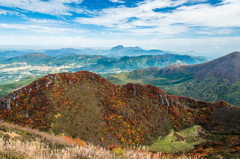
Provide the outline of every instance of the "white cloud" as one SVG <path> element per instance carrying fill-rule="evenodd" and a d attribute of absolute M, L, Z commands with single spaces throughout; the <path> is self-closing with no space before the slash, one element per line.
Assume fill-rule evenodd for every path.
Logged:
<path fill-rule="evenodd" d="M 108 0 L 114 3 L 126 3 L 124 1 L 120 0 Z"/>
<path fill-rule="evenodd" d="M 110 28 L 118 30 L 123 30 L 126 32 L 135 33 L 133 32 L 146 33 L 175 34 L 192 32 L 190 33 L 198 33 L 219 34 L 227 34 L 233 31 L 228 27 L 240 27 L 240 9 L 240 0 L 225 0 L 219 5 L 213 6 L 207 3 L 203 3 L 187 6 L 180 6 L 187 2 L 194 2 L 191 0 L 180 0 L 176 1 L 170 0 L 145 0 L 144 2 L 138 3 L 138 6 L 134 8 L 130 8 L 123 6 L 116 8 L 112 8 L 104 9 L 96 15 L 91 18 L 76 18 L 75 21 L 83 24 L 90 24 L 101 25 Z M 163 9 L 169 7 L 179 7 L 171 12 L 156 12 L 152 10 L 156 9 L 163 8 Z M 199 29 L 195 29 L 192 27 L 204 27 L 209 29 L 203 30 Z M 217 28 L 219 32 L 213 31 Z M 206 1 L 204 0 L 194 0 L 197 1 Z M 143 29 L 139 29 L 140 26 Z"/>
<path fill-rule="evenodd" d="M 56 2 L 67 3 L 74 3 L 78 4 L 83 2 L 83 0 L 52 0 Z"/>
<path fill-rule="evenodd" d="M 89 31 L 85 30 L 84 30 L 72 28 L 57 27 L 53 27 L 38 25 L 34 25 L 18 24 L 12 24 L 0 23 L 0 28 L 7 29 L 13 29 L 31 31 L 35 32 L 50 33 L 52 34 L 57 33 L 67 34 L 70 33 L 85 33 Z"/>
<path fill-rule="evenodd" d="M 73 10 L 74 9 L 70 7 L 66 4 L 72 3 L 76 3 L 77 4 L 82 3 L 83 0 L 52 0 L 48 1 L 34 0 L 0 0 L 0 6 L 2 6 L 14 8 L 18 8 L 29 11 L 42 13 L 56 15 L 72 15 L 69 11 Z"/>
<path fill-rule="evenodd" d="M 7 15 L 19 15 L 19 13 L 14 11 L 11 11 L 0 9 L 0 14 Z"/>
<path fill-rule="evenodd" d="M 68 23 L 60 20 L 45 19 L 41 19 L 29 18 L 25 17 L 26 21 L 27 20 L 29 21 L 26 23 L 37 24 L 42 24 L 47 25 L 51 24 L 49 25 L 53 24 L 57 25 L 62 24 L 66 24 Z"/>

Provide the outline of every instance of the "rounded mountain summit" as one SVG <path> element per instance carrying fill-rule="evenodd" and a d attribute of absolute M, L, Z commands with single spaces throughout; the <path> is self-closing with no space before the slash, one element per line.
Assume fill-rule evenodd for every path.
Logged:
<path fill-rule="evenodd" d="M 122 86 L 113 84 L 102 77 L 96 74 L 86 71 L 72 73 L 67 73 L 49 74 L 16 91 L 11 93 L 0 100 L 0 109 L 1 119 L 7 122 L 12 122 L 24 126 L 28 126 L 39 129 L 43 131 L 52 132 L 57 135 L 63 134 L 70 137 L 79 138 L 85 141 L 104 146 L 117 143 L 121 145 L 134 145 L 139 144 L 150 145 L 156 141 L 159 136 L 164 136 L 168 135 L 171 129 L 180 130 L 198 124 L 202 125 L 205 130 L 220 134 L 236 134 L 240 132 L 240 108 L 223 101 L 214 103 L 203 101 L 198 101 L 188 97 L 168 95 L 159 88 L 152 85 L 143 85 L 130 83 Z"/>

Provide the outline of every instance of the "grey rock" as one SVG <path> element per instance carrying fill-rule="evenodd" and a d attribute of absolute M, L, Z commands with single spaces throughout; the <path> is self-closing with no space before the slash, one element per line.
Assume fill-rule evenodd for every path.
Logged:
<path fill-rule="evenodd" d="M 164 104 L 166 104 L 169 108 L 169 103 L 165 95 L 164 98 Z"/>
<path fill-rule="evenodd" d="M 34 86 L 33 87 L 34 89 L 39 90 L 38 86 L 39 87 L 40 86 L 39 82 L 36 82 Z"/>
<path fill-rule="evenodd" d="M 29 90 L 29 93 L 31 93 L 32 89 L 31 87 Z"/>
<path fill-rule="evenodd" d="M 158 97 L 157 99 L 160 104 L 164 104 L 164 102 L 161 94 L 158 94 L 159 99 Z"/>
<path fill-rule="evenodd" d="M 53 79 L 52 80 L 54 79 L 53 75 L 49 75 L 49 79 Z"/>
<path fill-rule="evenodd" d="M 7 109 L 7 110 L 11 110 L 11 105 L 10 107 L 11 101 L 11 99 L 8 99 L 6 103 Z"/>
<path fill-rule="evenodd" d="M 25 117 L 29 117 L 29 115 L 27 111 L 25 111 Z"/>
<path fill-rule="evenodd" d="M 28 89 L 25 87 L 21 90 L 26 91 Z M 37 81 L 36 83 L 38 83 Z"/>
<path fill-rule="evenodd" d="M 135 86 L 133 86 L 134 92 L 133 91 L 134 95 L 135 95 L 137 91 L 136 90 Z"/>
<path fill-rule="evenodd" d="M 166 96 L 159 94 L 158 95 L 159 99 L 158 97 L 157 99 L 160 104 L 164 104 L 168 106 L 169 108 L 169 103 L 166 97 Z"/>
<path fill-rule="evenodd" d="M 46 85 L 47 89 L 49 85 L 50 85 L 51 81 L 48 81 Z"/>

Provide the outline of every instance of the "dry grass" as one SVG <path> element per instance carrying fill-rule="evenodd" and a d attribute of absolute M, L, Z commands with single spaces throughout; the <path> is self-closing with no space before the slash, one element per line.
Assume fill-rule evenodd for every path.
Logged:
<path fill-rule="evenodd" d="M 35 141 L 27 142 L 29 141 L 22 142 L 18 140 L 16 140 L 10 139 L 10 140 L 6 142 L 1 138 L 0 139 L 0 154 L 4 154 L 6 156 L 15 156 L 16 158 L 37 159 L 57 159 L 61 158 L 62 159 L 83 158 L 94 158 L 99 159 L 97 158 L 110 159 L 120 158 L 133 159 L 145 159 L 168 158 L 170 157 L 165 157 L 160 154 L 156 154 L 153 156 L 148 152 L 140 152 L 133 149 L 132 150 L 128 149 L 123 150 L 125 154 L 121 155 L 123 156 L 115 154 L 111 151 L 103 148 L 88 144 L 87 146 L 83 147 L 75 146 L 77 147 L 69 147 L 61 149 L 52 149 L 45 144 L 40 142 L 41 141 Z M 187 159 L 186 155 L 178 158 Z M 197 159 L 197 157 L 193 157 L 190 159 Z"/>
<path fill-rule="evenodd" d="M 169 159 L 172 157 L 162 155 L 162 153 L 153 154 L 145 150 L 138 147 L 134 147 L 124 148 L 122 151 L 120 148 L 120 153 L 117 151 L 112 151 L 99 146 L 95 146 L 89 143 L 84 147 L 80 146 L 69 145 L 66 139 L 62 136 L 57 136 L 29 128 L 24 128 L 17 125 L 12 124 L 3 122 L 0 122 L 0 126 L 4 126 L 8 128 L 7 132 L 0 131 L 3 135 L 0 139 L 0 158 L 32 159 L 69 159 L 78 158 L 83 159 L 87 158 L 93 159 L 91 158 L 102 159 L 114 159 L 118 158 L 131 159 L 155 159 L 159 158 L 164 159 Z M 40 135 L 42 137 L 31 140 L 20 140 L 21 134 L 18 134 L 16 130 L 20 131 L 24 130 L 36 135 Z M 199 159 L 196 157 L 188 157 L 183 155 L 178 159 Z M 66 145 L 62 148 L 53 147 L 58 144 L 63 144 Z M 7 141 L 4 135 L 7 135 L 10 137 Z M 41 138 L 45 138 L 45 141 L 49 142 L 42 142 Z"/>

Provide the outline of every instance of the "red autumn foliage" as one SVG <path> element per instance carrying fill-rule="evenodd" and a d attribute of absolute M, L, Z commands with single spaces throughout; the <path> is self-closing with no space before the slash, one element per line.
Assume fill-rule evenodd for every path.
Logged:
<path fill-rule="evenodd" d="M 122 148 L 117 144 L 113 144 L 115 145 L 111 145 L 105 146 L 106 149 L 110 149 L 111 150 L 117 148 Z"/>
<path fill-rule="evenodd" d="M 85 71 L 80 72 L 72 73 L 63 73 L 45 76 L 18 91 L 12 92 L 16 94 L 16 98 L 10 102 L 11 110 L 9 110 L 5 107 L 0 110 L 1 118 L 5 120 L 17 123 L 26 126 L 26 125 L 43 130 L 47 130 L 51 128 L 52 121 L 49 117 L 50 114 L 57 114 L 60 109 L 66 110 L 70 110 L 74 109 L 76 115 L 86 113 L 81 110 L 81 104 L 77 105 L 74 103 L 77 101 L 70 101 L 71 97 L 70 96 L 66 97 L 64 93 L 70 86 L 85 83 L 97 82 L 101 86 L 96 94 L 91 94 L 91 98 L 97 98 L 101 99 L 99 105 L 103 106 L 104 110 L 98 114 L 102 117 L 105 123 L 101 132 L 107 136 L 109 131 L 121 144 L 140 144 L 146 141 L 148 136 L 155 138 L 159 136 L 158 126 L 164 122 L 163 116 L 170 120 L 170 126 L 176 130 L 180 130 L 196 124 L 200 124 L 206 129 L 212 130 L 213 128 L 220 131 L 225 123 L 216 123 L 213 119 L 213 115 L 216 109 L 229 105 L 222 101 L 214 103 L 203 101 L 198 101 L 192 98 L 178 96 L 168 95 L 159 88 L 151 85 L 129 84 L 120 87 L 109 82 L 105 78 L 93 73 Z M 11 99 L 11 96 L 7 96 L 0 100 L 1 106 L 4 105 L 4 101 Z M 131 103 L 131 99 L 144 101 L 142 103 L 134 104 Z M 166 97 L 164 100 L 169 103 L 169 105 L 163 104 L 161 97 Z M 67 117 L 69 123 L 73 120 L 73 117 Z M 69 143 L 73 143 L 75 139 L 69 138 Z M 238 149 L 238 144 L 231 148 L 234 149 Z M 89 140 L 95 138 L 91 133 L 91 138 L 88 138 Z M 44 97 L 46 96 L 45 92 L 48 92 L 48 98 Z M 25 116 L 25 112 L 27 112 L 29 117 Z M 158 115 L 160 113 L 164 114 L 164 116 Z"/>

